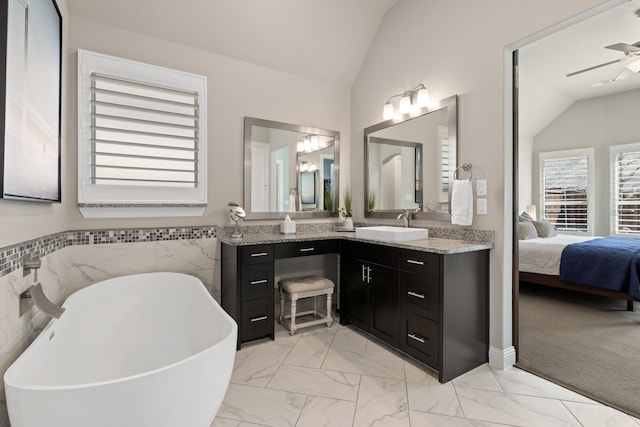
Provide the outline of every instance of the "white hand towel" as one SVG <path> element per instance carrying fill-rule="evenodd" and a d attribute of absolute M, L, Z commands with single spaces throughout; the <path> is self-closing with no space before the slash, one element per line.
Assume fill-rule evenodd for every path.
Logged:
<path fill-rule="evenodd" d="M 471 180 L 454 180 L 453 183 L 451 198 L 451 218 L 452 224 L 459 225 L 471 225 L 473 220 L 473 193 Z"/>

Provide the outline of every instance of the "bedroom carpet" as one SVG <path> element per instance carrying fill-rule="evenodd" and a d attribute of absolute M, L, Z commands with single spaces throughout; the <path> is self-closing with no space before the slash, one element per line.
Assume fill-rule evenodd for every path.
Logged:
<path fill-rule="evenodd" d="M 635 302 L 635 312 L 626 312 L 626 301 L 577 293 L 566 290 L 532 286 L 521 283 L 520 292 L 519 360 L 516 366 L 550 380 L 610 406 L 617 408 L 636 417 L 640 417 L 640 302 Z"/>

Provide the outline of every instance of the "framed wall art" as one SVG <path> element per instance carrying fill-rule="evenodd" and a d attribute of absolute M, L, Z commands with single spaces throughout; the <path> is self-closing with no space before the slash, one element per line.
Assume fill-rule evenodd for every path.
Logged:
<path fill-rule="evenodd" d="M 3 62 L 0 67 L 1 84 L 0 89 L 0 196 L 4 199 L 50 202 L 61 202 L 61 179 L 60 175 L 61 157 L 61 78 L 62 56 L 62 18 L 55 0 L 0 0 L 0 56 Z"/>

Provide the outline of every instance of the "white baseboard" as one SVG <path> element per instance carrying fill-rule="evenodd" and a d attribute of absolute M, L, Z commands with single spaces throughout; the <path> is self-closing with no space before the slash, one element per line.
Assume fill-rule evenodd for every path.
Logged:
<path fill-rule="evenodd" d="M 512 366 L 516 363 L 516 352 L 515 347 L 511 346 L 505 349 L 500 349 L 490 345 L 489 354 L 489 362 L 491 365 L 500 369 L 506 369 Z"/>

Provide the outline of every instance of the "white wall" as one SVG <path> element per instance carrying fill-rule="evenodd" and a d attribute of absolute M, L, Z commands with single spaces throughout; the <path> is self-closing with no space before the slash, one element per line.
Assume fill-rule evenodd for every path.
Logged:
<path fill-rule="evenodd" d="M 611 211 L 611 197 L 609 161 L 610 161 L 609 146 L 640 142 L 640 121 L 637 113 L 640 109 L 640 89 L 576 102 L 553 121 L 535 137 L 532 155 L 533 165 L 533 196 L 536 201 L 540 193 L 539 152 L 594 147 L 594 213 L 594 235 L 609 235 L 611 231 L 610 217 Z"/>
<path fill-rule="evenodd" d="M 389 96 L 413 88 L 419 83 L 425 83 L 433 99 L 442 99 L 455 94 L 459 94 L 458 149 L 458 163 L 469 161 L 473 163 L 473 179 L 488 179 L 488 215 L 474 217 L 474 228 L 496 230 L 496 244 L 491 253 L 490 268 L 490 340 L 492 353 L 511 357 L 512 334 L 511 295 L 511 187 L 510 94 L 506 92 L 510 78 L 505 63 L 511 54 L 505 47 L 598 4 L 601 0 L 568 0 L 560 2 L 549 0 L 478 1 L 474 0 L 402 0 L 388 12 L 374 40 L 352 89 L 352 135 L 351 187 L 355 189 L 363 186 L 363 129 L 382 120 L 382 107 Z M 363 218 L 362 198 L 355 197 L 353 202 L 356 220 Z"/>

